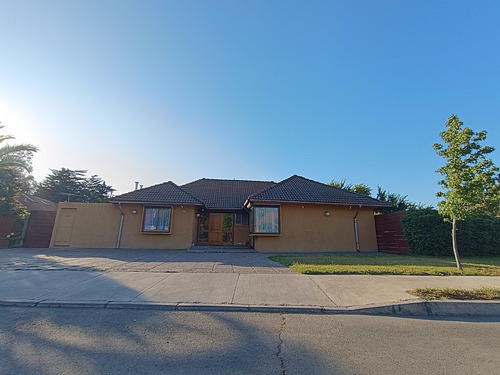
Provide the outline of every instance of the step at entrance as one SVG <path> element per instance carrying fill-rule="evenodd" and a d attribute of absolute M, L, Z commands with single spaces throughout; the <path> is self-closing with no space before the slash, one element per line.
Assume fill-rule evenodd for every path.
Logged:
<path fill-rule="evenodd" d="M 193 246 L 186 252 L 195 253 L 258 253 L 255 249 L 249 247 L 237 246 L 229 246 L 207 245 L 196 245 L 198 246 Z"/>

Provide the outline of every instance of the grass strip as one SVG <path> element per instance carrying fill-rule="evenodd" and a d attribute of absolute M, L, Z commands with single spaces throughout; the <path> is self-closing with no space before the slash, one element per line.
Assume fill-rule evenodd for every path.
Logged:
<path fill-rule="evenodd" d="M 276 255 L 268 258 L 282 264 L 300 273 L 321 275 L 342 274 L 391 275 L 425 275 L 448 276 L 456 275 L 479 276 L 500 276 L 500 257 L 466 257 L 462 259 L 463 271 L 458 270 L 453 257 L 426 257 L 391 255 Z"/>
<path fill-rule="evenodd" d="M 431 288 L 418 288 L 407 292 L 410 294 L 425 300 L 436 300 L 440 299 L 453 300 L 500 300 L 500 289 L 496 288 L 482 288 L 470 290 L 463 289 L 443 288 L 445 289 Z"/>

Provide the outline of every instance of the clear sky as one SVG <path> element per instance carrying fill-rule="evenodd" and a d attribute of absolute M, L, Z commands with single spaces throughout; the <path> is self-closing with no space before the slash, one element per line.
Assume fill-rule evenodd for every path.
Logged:
<path fill-rule="evenodd" d="M 351 1 L 232 1 L 126 1 L 122 0 L 72 1 L 4 0 L 0 2 L 0 120 L 6 127 L 3 131 L 15 135 L 18 142 L 29 142 L 41 148 L 34 160 L 34 175 L 39 182 L 52 168 L 89 169 L 122 193 L 133 189 L 135 180 L 146 186 L 171 180 L 179 185 L 200 178 L 250 179 L 279 181 L 295 174 L 326 183 L 333 179 L 382 187 L 407 196 L 410 200 L 435 205 L 438 175 L 434 171 L 444 163 L 432 149 L 448 117 L 454 113 L 472 130 L 488 130 L 487 144 L 500 148 L 500 1 Z M 500 166 L 499 150 L 491 157 Z"/>

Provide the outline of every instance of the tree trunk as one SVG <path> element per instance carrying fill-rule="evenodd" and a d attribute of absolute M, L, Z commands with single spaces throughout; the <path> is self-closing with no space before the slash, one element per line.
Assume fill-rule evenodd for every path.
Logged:
<path fill-rule="evenodd" d="M 460 259 L 458 252 L 457 246 L 456 229 L 456 220 L 457 219 L 453 218 L 452 225 L 452 240 L 453 250 L 457 266 L 458 270 L 462 270 L 462 267 Z"/>

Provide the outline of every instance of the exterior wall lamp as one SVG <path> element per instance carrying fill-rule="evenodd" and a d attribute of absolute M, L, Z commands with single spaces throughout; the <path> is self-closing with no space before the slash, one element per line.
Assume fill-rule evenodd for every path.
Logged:
<path fill-rule="evenodd" d="M 329 211 L 325 211 L 325 216 L 329 217 L 330 216 L 330 212 Z"/>

